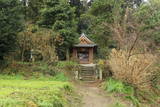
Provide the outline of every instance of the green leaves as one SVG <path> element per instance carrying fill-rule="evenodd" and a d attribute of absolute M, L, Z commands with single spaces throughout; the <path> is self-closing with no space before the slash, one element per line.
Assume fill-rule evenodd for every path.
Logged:
<path fill-rule="evenodd" d="M 63 57 L 64 59 L 67 49 L 68 49 L 73 45 L 71 44 L 75 43 L 75 39 L 77 38 L 77 24 L 75 14 L 75 8 L 71 7 L 66 1 L 62 0 L 50 0 L 46 2 L 45 7 L 41 12 L 41 19 L 39 23 L 40 25 L 41 26 L 49 28 L 51 28 L 56 32 L 58 32 L 63 40 L 63 44 L 62 42 L 60 46 L 58 42 L 57 44 L 57 52 L 59 56 L 61 58 Z M 62 55 L 59 54 L 60 52 Z"/>
<path fill-rule="evenodd" d="M 145 34 L 146 39 L 147 38 L 146 40 L 150 40 L 151 41 L 152 39 L 152 43 L 153 43 L 158 46 L 160 45 L 160 31 L 159 33 L 160 27 L 160 1 L 158 0 L 149 0 L 148 3 L 145 3 L 140 6 L 135 13 L 135 16 L 140 23 L 143 23 L 142 30 L 142 32 L 147 32 L 149 33 Z M 158 47 L 153 47 L 156 48 Z"/>
<path fill-rule="evenodd" d="M 22 6 L 18 0 L 0 0 L 0 60 L 3 59 L 4 55 L 8 53 L 10 50 L 15 48 L 16 40 L 17 33 L 23 29 L 22 25 L 23 17 L 23 10 Z"/>
<path fill-rule="evenodd" d="M 123 93 L 125 91 L 124 87 L 125 87 L 123 83 L 122 82 L 111 79 L 109 79 L 106 84 L 106 85 L 105 89 L 109 92 L 119 92 Z"/>
<path fill-rule="evenodd" d="M 112 79 L 111 77 L 106 83 L 105 86 L 105 90 L 109 92 L 113 92 L 125 94 L 129 95 L 133 95 L 134 93 L 133 87 L 126 85 L 120 81 Z"/>
<path fill-rule="evenodd" d="M 135 95 L 134 97 L 134 91 L 136 90 L 132 89 L 134 88 L 128 85 L 126 85 L 120 81 L 112 79 L 111 77 L 107 82 L 106 80 L 105 86 L 105 90 L 108 92 L 114 93 L 123 94 L 123 96 L 127 99 L 132 101 L 132 103 L 138 107 L 139 105 L 139 101 L 136 97 Z"/>

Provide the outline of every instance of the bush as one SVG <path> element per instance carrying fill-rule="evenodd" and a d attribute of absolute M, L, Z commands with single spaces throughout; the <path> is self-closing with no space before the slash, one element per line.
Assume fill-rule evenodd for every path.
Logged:
<path fill-rule="evenodd" d="M 75 69 L 78 65 L 78 63 L 77 62 L 69 61 L 60 61 L 57 63 L 57 67 L 59 68 L 68 69 L 66 70 L 71 70 Z"/>
<path fill-rule="evenodd" d="M 69 79 L 63 74 L 65 73 L 58 73 L 58 74 L 54 76 L 54 80 L 57 81 L 68 81 Z"/>
<path fill-rule="evenodd" d="M 121 102 L 116 102 L 115 104 L 110 107 L 127 107 L 125 105 L 120 103 Z"/>
<path fill-rule="evenodd" d="M 67 81 L 70 79 L 66 77 L 68 76 L 65 76 L 64 72 L 57 67 L 53 65 L 50 65 L 45 62 L 36 62 L 32 63 L 28 62 L 12 62 L 12 64 L 3 70 L 3 76 L 0 75 L 0 78 L 6 79 L 10 79 L 13 75 L 14 78 L 20 79 L 18 78 L 30 80 L 31 79 L 41 80 L 45 80 L 48 79 L 46 80 L 61 81 Z"/>
<path fill-rule="evenodd" d="M 33 62 L 35 63 L 27 62 L 19 62 L 13 61 L 9 66 L 2 70 L 4 71 L 1 73 L 5 74 L 14 75 L 20 74 L 29 77 L 27 76 L 32 76 L 39 77 L 39 75 L 48 75 L 52 76 L 56 75 L 57 72 L 59 72 L 57 68 L 54 66 L 50 65 L 45 62 Z"/>
<path fill-rule="evenodd" d="M 112 92 L 123 93 L 131 95 L 133 95 L 134 91 L 132 87 L 130 86 L 124 85 L 121 81 L 115 80 L 111 78 L 106 82 L 105 86 L 105 90 L 109 91 L 107 92 Z"/>
<path fill-rule="evenodd" d="M 106 78 L 112 76 L 112 74 L 110 68 L 107 63 L 106 60 L 99 59 L 98 61 L 97 59 L 97 68 L 102 71 L 103 78 Z"/>
<path fill-rule="evenodd" d="M 135 92 L 134 93 L 134 88 L 128 85 L 127 85 L 120 81 L 112 79 L 111 77 L 110 79 L 105 82 L 104 89 L 108 92 L 114 93 L 118 93 L 125 98 L 131 101 L 132 101 L 133 104 L 137 106 L 139 106 L 139 100 L 134 96 Z"/>
<path fill-rule="evenodd" d="M 118 50 L 113 49 L 110 56 L 109 61 L 109 65 L 111 68 L 113 75 L 114 78 L 122 81 L 126 83 L 130 84 L 136 88 L 140 89 L 145 88 L 149 86 L 150 86 L 151 81 L 150 83 L 151 75 L 152 77 L 154 70 L 155 72 L 155 67 L 153 66 L 155 63 L 155 57 L 153 55 L 149 54 L 139 54 L 133 55 L 128 58 L 128 53 L 125 51 L 121 50 L 117 51 Z"/>
<path fill-rule="evenodd" d="M 58 67 L 62 67 L 71 66 L 76 66 L 78 64 L 76 62 L 70 61 L 59 61 L 57 64 Z"/>

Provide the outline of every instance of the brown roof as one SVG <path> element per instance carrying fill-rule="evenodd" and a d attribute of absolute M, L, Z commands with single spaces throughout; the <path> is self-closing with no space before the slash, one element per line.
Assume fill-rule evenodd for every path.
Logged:
<path fill-rule="evenodd" d="M 95 44 L 76 44 L 78 45 L 74 45 L 74 47 L 94 47 L 98 45 Z"/>
<path fill-rule="evenodd" d="M 81 33 L 80 39 L 79 37 L 80 43 L 76 45 L 73 46 L 78 47 L 93 47 L 98 46 L 96 44 L 86 37 L 84 33 L 82 35 Z"/>

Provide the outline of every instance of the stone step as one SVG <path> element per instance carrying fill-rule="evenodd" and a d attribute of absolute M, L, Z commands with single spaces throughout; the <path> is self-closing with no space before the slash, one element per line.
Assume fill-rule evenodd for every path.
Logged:
<path fill-rule="evenodd" d="M 94 72 L 95 70 L 93 68 L 93 70 L 81 69 L 81 71 L 89 71 Z"/>
<path fill-rule="evenodd" d="M 94 70 L 94 68 L 81 68 L 81 70 Z"/>
<path fill-rule="evenodd" d="M 84 81 L 83 82 L 91 84 L 94 83 L 96 83 L 97 80 L 95 80 L 91 81 L 93 80 L 87 81 L 88 80 Z"/>
<path fill-rule="evenodd" d="M 79 74 L 82 76 L 92 76 L 96 74 L 84 73 Z"/>
<path fill-rule="evenodd" d="M 79 72 L 82 73 L 86 74 L 84 73 L 89 74 L 87 73 L 91 74 L 94 74 L 96 72 L 92 71 L 83 71 Z"/>
<path fill-rule="evenodd" d="M 95 77 L 95 71 L 96 71 L 95 67 L 91 66 L 81 66 L 80 68 L 81 70 L 79 74 L 80 74 L 81 78 L 82 81 L 89 82 L 94 82 L 96 80 Z"/>
<path fill-rule="evenodd" d="M 91 74 L 81 74 L 81 77 L 90 76 L 94 76 Z"/>
<path fill-rule="evenodd" d="M 97 80 L 89 78 L 88 78 L 84 78 L 80 80 L 87 82 L 85 81 L 90 82 L 90 81 L 93 82 Z"/>
<path fill-rule="evenodd" d="M 95 81 L 97 79 L 93 78 L 83 78 L 80 80 L 85 81 Z"/>
<path fill-rule="evenodd" d="M 95 76 L 93 75 L 89 75 L 91 76 L 84 75 L 86 76 L 81 76 L 82 78 L 82 80 L 87 80 L 87 81 L 91 80 L 91 81 L 95 80 Z"/>
<path fill-rule="evenodd" d="M 80 68 L 85 68 L 92 69 L 96 67 L 84 66 L 80 66 Z"/>
<path fill-rule="evenodd" d="M 81 70 L 81 72 L 95 72 L 95 70 Z"/>
<path fill-rule="evenodd" d="M 88 76 L 84 75 L 86 76 L 82 76 L 82 78 L 95 78 L 95 76 L 94 75 Z"/>
<path fill-rule="evenodd" d="M 94 72 L 96 70 L 85 70 L 81 69 L 81 71 L 88 72 Z"/>
<path fill-rule="evenodd" d="M 81 70 L 81 72 L 96 72 L 93 70 Z"/>
<path fill-rule="evenodd" d="M 90 67 L 84 66 L 80 66 L 80 68 L 85 68 L 92 69 L 96 67 Z"/>
<path fill-rule="evenodd" d="M 93 68 L 81 68 L 81 70 L 96 70 Z"/>
<path fill-rule="evenodd" d="M 80 75 L 94 75 L 96 73 L 92 72 L 80 72 Z"/>
<path fill-rule="evenodd" d="M 83 74 L 95 74 L 95 72 L 87 71 L 81 71 L 80 74 L 82 73 Z"/>

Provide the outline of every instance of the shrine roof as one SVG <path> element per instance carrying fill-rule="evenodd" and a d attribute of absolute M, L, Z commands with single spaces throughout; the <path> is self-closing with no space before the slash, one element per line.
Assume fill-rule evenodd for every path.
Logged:
<path fill-rule="evenodd" d="M 74 45 L 74 47 L 94 47 L 98 45 L 95 44 L 76 44 L 78 45 Z"/>
<path fill-rule="evenodd" d="M 79 44 L 73 46 L 76 47 L 94 47 L 98 45 L 96 44 L 89 39 L 84 33 L 82 33 L 79 39 L 80 43 L 79 41 Z"/>

